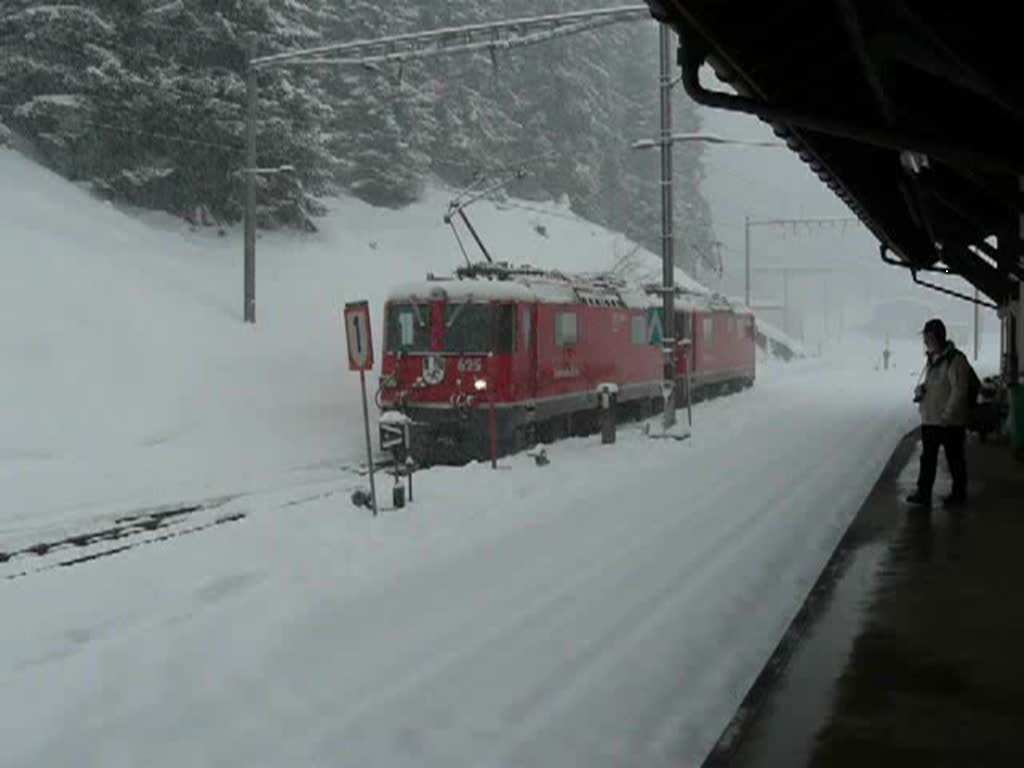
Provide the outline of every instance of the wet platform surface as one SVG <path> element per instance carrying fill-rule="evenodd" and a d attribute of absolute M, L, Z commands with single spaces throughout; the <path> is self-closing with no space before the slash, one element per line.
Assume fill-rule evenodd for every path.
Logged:
<path fill-rule="evenodd" d="M 930 513 L 911 510 L 900 500 L 914 488 L 919 450 L 916 439 L 908 439 L 900 446 L 833 557 L 801 613 L 705 766 L 842 768 L 848 766 L 1024 766 L 1024 465 L 1013 459 L 1007 446 L 968 443 L 972 498 L 959 516 L 937 506 Z M 948 491 L 949 477 L 941 465 L 936 498 Z"/>

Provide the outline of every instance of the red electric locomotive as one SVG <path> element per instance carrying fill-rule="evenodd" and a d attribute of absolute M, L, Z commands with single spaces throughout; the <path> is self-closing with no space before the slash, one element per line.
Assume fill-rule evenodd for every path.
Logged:
<path fill-rule="evenodd" d="M 452 278 L 433 278 L 392 290 L 384 311 L 384 344 L 379 401 L 384 410 L 399 409 L 414 420 L 412 453 L 418 460 L 429 463 L 453 463 L 489 457 L 495 437 L 501 455 L 534 443 L 589 431 L 596 427 L 600 392 L 606 387 L 615 393 L 620 412 L 641 416 L 661 407 L 660 297 L 637 286 L 603 276 L 575 276 L 489 263 L 461 267 Z M 681 340 L 678 366 L 681 383 L 689 369 L 691 392 L 696 396 L 725 387 L 750 386 L 755 377 L 753 317 L 722 300 L 682 292 L 677 298 L 677 326 Z"/>

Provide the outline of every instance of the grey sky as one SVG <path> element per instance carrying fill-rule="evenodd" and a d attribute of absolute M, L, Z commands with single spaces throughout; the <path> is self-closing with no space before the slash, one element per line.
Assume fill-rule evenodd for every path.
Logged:
<path fill-rule="evenodd" d="M 752 263 L 755 267 L 831 263 L 851 272 L 831 278 L 807 275 L 790 279 L 791 325 L 793 331 L 802 325 L 809 342 L 823 335 L 828 303 L 832 306 L 831 333 L 837 332 L 838 304 L 844 302 L 849 326 L 865 320 L 872 302 L 908 298 L 920 302 L 925 309 L 963 323 L 971 316 L 970 304 L 950 299 L 912 284 L 909 274 L 880 262 L 876 241 L 859 222 L 842 228 L 754 228 L 752 236 Z M 703 188 L 710 205 L 717 239 L 721 241 L 726 275 L 720 287 L 738 296 L 743 290 L 744 217 L 765 218 L 839 217 L 852 215 L 845 206 L 790 149 L 707 145 L 704 154 L 706 177 Z M 704 131 L 745 140 L 775 138 L 770 129 L 754 117 L 717 110 L 701 109 Z M 754 270 L 752 294 L 755 302 L 781 302 L 783 283 L 779 274 Z M 781 321 L 780 311 L 772 318 Z"/>

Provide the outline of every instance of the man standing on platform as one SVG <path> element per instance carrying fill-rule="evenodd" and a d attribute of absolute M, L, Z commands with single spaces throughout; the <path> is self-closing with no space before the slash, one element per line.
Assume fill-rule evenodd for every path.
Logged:
<path fill-rule="evenodd" d="M 943 501 L 948 506 L 959 506 L 967 502 L 967 471 L 965 453 L 966 428 L 968 423 L 970 394 L 975 376 L 966 356 L 948 339 L 945 324 L 939 319 L 931 319 L 924 325 L 923 336 L 927 357 L 924 383 L 918 386 L 915 396 L 922 422 L 922 450 L 917 491 L 907 499 L 908 503 L 925 507 L 930 506 L 940 446 L 944 450 L 953 482 L 952 491 Z"/>

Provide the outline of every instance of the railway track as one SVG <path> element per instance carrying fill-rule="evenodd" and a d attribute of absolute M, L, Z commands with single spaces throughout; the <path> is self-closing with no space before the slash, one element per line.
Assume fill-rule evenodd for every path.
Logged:
<path fill-rule="evenodd" d="M 9 581 L 51 570 L 70 567 L 121 554 L 140 547 L 163 542 L 243 520 L 248 516 L 244 511 L 224 509 L 248 494 L 238 493 L 203 499 L 143 508 L 94 517 L 81 523 L 81 529 L 65 534 L 40 534 L 38 540 L 7 548 L 0 544 L 0 580 Z M 275 503 L 283 509 L 330 495 L 343 492 L 346 488 L 328 488 L 315 493 L 292 495 Z M 338 470 L 346 477 L 363 478 L 367 473 L 366 467 L 359 464 L 329 465 Z M 304 482 L 289 487 L 292 493 L 306 487 Z M 317 481 L 307 485 L 321 486 L 324 481 Z M 382 470 L 388 465 L 384 460 Z"/>
<path fill-rule="evenodd" d="M 45 571 L 73 566 L 126 552 L 135 548 L 164 541 L 244 519 L 245 512 L 216 512 L 236 497 L 223 497 L 203 502 L 175 505 L 121 514 L 100 527 L 73 533 L 64 537 L 46 539 L 9 551 L 0 551 L 0 567 L 7 571 L 1 578 L 9 581 Z M 202 517 L 201 521 L 196 520 L 197 515 Z"/>

